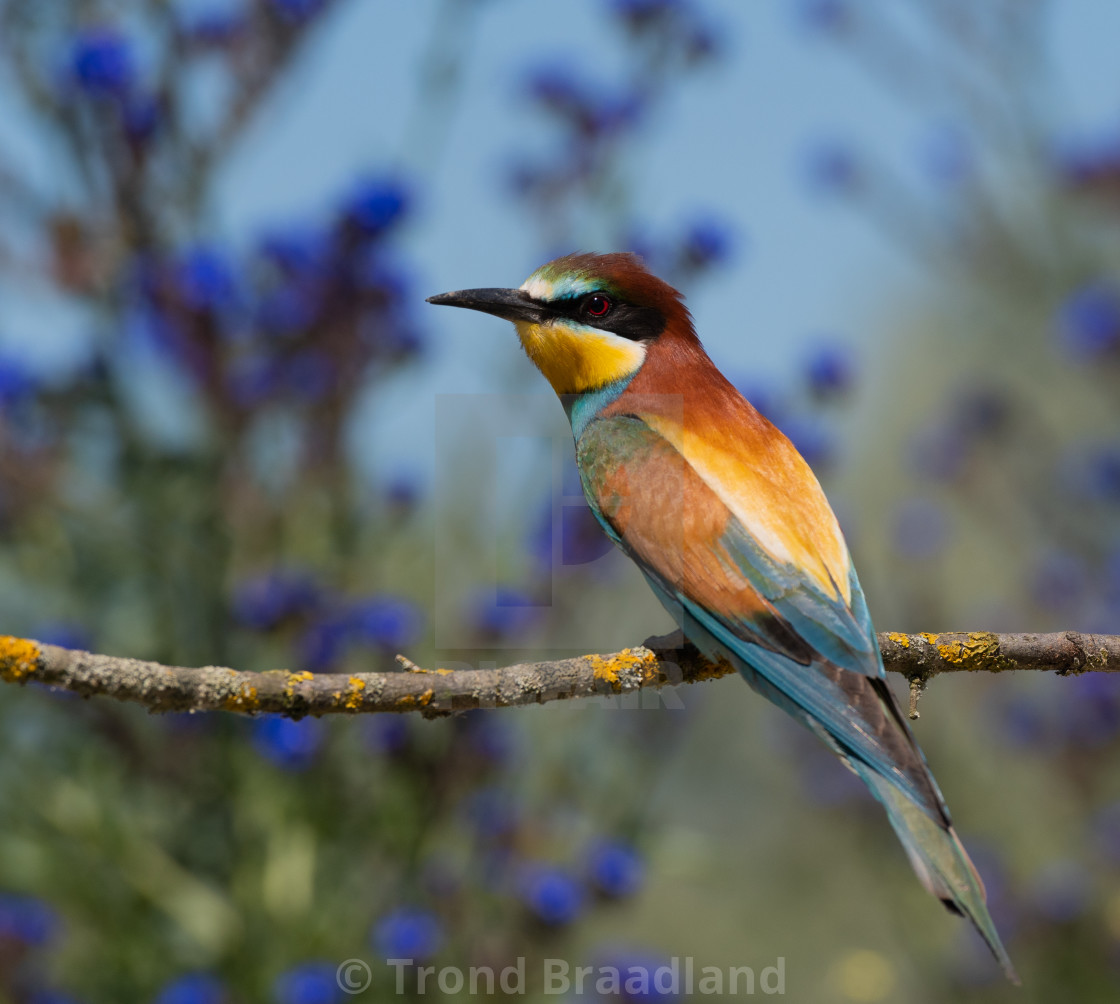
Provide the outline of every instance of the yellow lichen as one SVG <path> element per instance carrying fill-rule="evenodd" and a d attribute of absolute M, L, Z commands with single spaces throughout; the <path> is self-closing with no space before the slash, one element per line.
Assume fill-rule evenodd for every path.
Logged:
<path fill-rule="evenodd" d="M 314 679 L 314 674 L 308 671 L 288 672 L 287 681 L 284 692 L 287 698 L 293 698 L 295 688 L 299 683 L 308 681 Z"/>
<path fill-rule="evenodd" d="M 1001 655 L 998 635 L 988 632 L 971 632 L 966 635 L 937 644 L 938 653 L 943 660 L 968 671 L 984 671 L 997 672 L 1004 668 L 1005 661 Z"/>
<path fill-rule="evenodd" d="M 357 710 L 361 707 L 362 701 L 362 693 L 366 688 L 367 684 L 364 680 L 357 676 L 352 675 L 349 679 L 350 688 L 347 693 L 345 698 L 344 705 L 348 710 Z"/>
<path fill-rule="evenodd" d="M 259 707 L 258 693 L 256 688 L 247 682 L 238 682 L 238 672 L 229 669 L 228 673 L 237 688 L 223 701 L 223 708 L 228 711 L 247 713 L 255 712 Z"/>
<path fill-rule="evenodd" d="M 924 632 L 917 635 L 925 640 L 928 644 L 933 645 L 937 644 L 938 635 L 934 633 Z"/>
<path fill-rule="evenodd" d="M 418 695 L 405 694 L 395 702 L 397 708 L 406 709 L 410 709 L 414 707 L 426 707 L 432 700 L 434 696 L 434 690 L 429 689 Z"/>
<path fill-rule="evenodd" d="M 905 633 L 893 632 L 888 634 L 888 639 L 903 648 L 909 648 L 910 644 L 909 638 Z"/>
<path fill-rule="evenodd" d="M 628 648 L 606 658 L 595 654 L 586 656 L 592 668 L 595 679 L 609 684 L 613 692 L 620 693 L 623 685 L 619 673 L 626 673 L 638 669 L 644 681 L 649 682 L 656 673 L 658 665 L 656 657 L 650 652 L 646 651 L 640 653 Z"/>
<path fill-rule="evenodd" d="M 38 667 L 41 651 L 33 641 L 9 636 L 0 636 L 0 678 L 10 682 L 24 682 Z"/>
<path fill-rule="evenodd" d="M 241 683 L 236 691 L 225 699 L 223 706 L 225 710 L 234 712 L 249 713 L 255 712 L 259 707 L 258 693 L 256 688 L 247 683 Z"/>

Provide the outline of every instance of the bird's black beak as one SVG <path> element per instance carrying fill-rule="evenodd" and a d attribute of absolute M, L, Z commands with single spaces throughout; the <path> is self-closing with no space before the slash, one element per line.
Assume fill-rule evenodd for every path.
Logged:
<path fill-rule="evenodd" d="M 545 311 L 542 305 L 520 289 L 483 288 L 455 291 L 437 295 L 427 298 L 427 302 L 438 305 L 446 305 L 467 308 L 492 314 L 511 321 L 541 322 L 545 317 Z"/>

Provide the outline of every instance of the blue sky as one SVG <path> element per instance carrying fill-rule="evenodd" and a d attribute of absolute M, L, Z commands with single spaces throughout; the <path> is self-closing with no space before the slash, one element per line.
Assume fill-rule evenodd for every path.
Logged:
<path fill-rule="evenodd" d="M 921 170 L 922 152 L 944 120 L 935 100 L 922 105 L 900 98 L 830 41 L 807 30 L 798 15 L 803 3 L 708 0 L 702 5 L 720 28 L 727 57 L 690 80 L 642 134 L 628 159 L 632 203 L 653 230 L 671 229 L 700 214 L 727 218 L 737 234 L 738 253 L 730 264 L 691 293 L 690 305 L 710 354 L 733 376 L 752 383 L 789 379 L 809 347 L 824 335 L 847 339 L 864 355 L 874 353 L 885 336 L 881 322 L 900 291 L 923 280 L 912 260 L 862 216 L 814 192 L 806 180 L 806 154 L 817 144 L 834 138 L 872 152 L 921 194 L 931 187 Z M 241 243 L 276 223 L 313 218 L 363 171 L 393 169 L 417 180 L 418 216 L 407 241 L 417 275 L 417 298 L 453 287 L 518 284 L 540 262 L 539 237 L 502 183 L 511 153 L 540 148 L 546 137 L 517 92 L 527 69 L 564 61 L 608 81 L 619 65 L 619 35 L 605 25 L 602 0 L 573 0 L 543 22 L 537 0 L 490 0 L 477 6 L 477 17 L 451 29 L 451 49 L 464 52 L 464 74 L 447 114 L 446 129 L 432 127 L 418 93 L 418 67 L 439 19 L 456 6 L 432 0 L 381 3 L 342 3 L 244 137 L 220 179 L 214 224 L 220 235 Z M 391 419 L 404 401 L 430 400 L 437 393 L 547 389 L 518 356 L 512 334 L 490 319 L 418 306 L 431 334 L 431 364 L 400 382 L 370 414 L 383 433 L 382 453 L 406 463 L 431 431 L 434 408 L 411 409 L 409 422 Z M 1103 0 L 1070 0 L 1054 9 L 1047 44 L 1063 94 L 1060 115 L 1072 135 L 1106 129 L 1114 120 L 1118 81 L 1108 75 L 1120 8 Z M 0 336 L 46 354 L 86 322 L 10 281 L 0 288 Z M 36 143 L 30 123 L 0 94 L 0 142 L 14 159 L 29 166 L 48 190 L 60 187 L 49 149 Z"/>
<path fill-rule="evenodd" d="M 731 373 L 758 383 L 790 373 L 815 339 L 832 335 L 865 343 L 869 330 L 860 294 L 867 274 L 892 284 L 907 280 L 909 265 L 866 221 L 810 191 L 805 178 L 806 150 L 827 136 L 913 152 L 921 123 L 826 43 L 805 32 L 793 4 L 744 4 L 726 0 L 705 5 L 722 31 L 727 58 L 691 79 L 643 133 L 628 158 L 633 204 L 653 230 L 669 230 L 696 216 L 717 214 L 732 223 L 739 249 L 731 264 L 691 293 L 690 305 L 709 351 Z M 420 110 L 416 70 L 441 4 L 351 4 L 340 12 L 258 121 L 222 181 L 220 216 L 229 234 L 241 238 L 272 221 L 309 213 L 335 196 L 362 166 L 402 165 L 406 174 L 420 177 L 420 217 L 409 242 L 423 294 L 478 285 L 517 285 L 540 262 L 539 237 L 502 184 L 510 155 L 546 140 L 539 123 L 518 96 L 523 75 L 534 66 L 566 61 L 600 79 L 609 79 L 617 64 L 618 34 L 603 25 L 603 4 L 595 0 L 572 3 L 541 32 L 540 4 L 516 0 L 484 4 L 468 41 L 470 54 L 439 156 L 425 159 L 407 142 Z M 513 387 L 548 395 L 548 388 L 519 357 L 512 331 L 488 318 L 432 310 L 427 317 L 436 365 L 400 382 L 369 419 L 380 429 L 397 425 L 381 451 L 412 453 L 415 435 L 427 442 L 433 411 L 409 407 L 407 421 L 397 419 L 403 404 L 450 392 L 492 392 Z"/>

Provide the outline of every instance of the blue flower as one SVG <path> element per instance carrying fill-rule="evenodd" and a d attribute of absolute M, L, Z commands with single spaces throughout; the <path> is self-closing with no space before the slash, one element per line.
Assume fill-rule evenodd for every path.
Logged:
<path fill-rule="evenodd" d="M 532 597 L 520 590 L 500 586 L 479 590 L 470 604 L 469 618 L 476 631 L 486 636 L 498 638 L 513 637 L 527 633 L 539 619 L 543 608 Z"/>
<path fill-rule="evenodd" d="M 416 479 L 404 474 L 399 474 L 390 478 L 384 486 L 383 492 L 386 504 L 396 512 L 405 512 L 410 511 L 418 505 L 422 496 L 421 488 Z"/>
<path fill-rule="evenodd" d="M 974 440 L 995 437 L 1005 430 L 1012 418 L 1012 406 L 1005 392 L 992 387 L 974 386 L 957 395 L 952 407 L 952 420 L 955 428 L 964 436 Z"/>
<path fill-rule="evenodd" d="M 710 26 L 701 24 L 694 24 L 687 34 L 684 43 L 686 59 L 691 63 L 695 64 L 720 56 L 723 42 L 721 35 Z"/>
<path fill-rule="evenodd" d="M 424 618 L 418 606 L 411 601 L 394 596 L 382 595 L 357 602 L 352 609 L 351 616 L 356 636 L 367 643 L 389 649 L 401 649 L 414 643 L 421 634 Z"/>
<path fill-rule="evenodd" d="M 410 959 L 418 961 L 425 961 L 437 952 L 443 940 L 443 931 L 437 918 L 431 912 L 415 908 L 404 907 L 392 911 L 376 923 L 371 934 L 371 940 L 376 951 L 384 959 Z"/>
<path fill-rule="evenodd" d="M 325 0 L 270 0 L 272 7 L 285 19 L 294 22 L 300 22 L 309 20 L 321 12 L 325 4 Z"/>
<path fill-rule="evenodd" d="M 1114 287 L 1104 282 L 1090 282 L 1073 291 L 1059 307 L 1057 321 L 1059 339 L 1076 359 L 1088 361 L 1094 360 L 1120 347 L 1120 295 Z"/>
<path fill-rule="evenodd" d="M 0 940 L 11 940 L 37 946 L 44 944 L 51 939 L 58 927 L 58 918 L 53 909 L 46 903 L 33 897 L 7 894 L 0 894 Z"/>
<path fill-rule="evenodd" d="M 330 236 L 317 228 L 307 227 L 288 227 L 275 229 L 263 234 L 258 243 L 257 252 L 263 258 L 289 273 L 306 278 L 328 278 L 333 254 Z"/>
<path fill-rule="evenodd" d="M 180 977 L 166 985 L 157 995 L 152 1004 L 224 1004 L 228 999 L 224 986 L 215 976 L 203 973 L 196 973 Z"/>
<path fill-rule="evenodd" d="M 811 392 L 816 396 L 821 398 L 842 395 L 850 391 L 854 385 L 855 369 L 850 351 L 838 343 L 826 343 L 818 346 L 809 356 L 805 364 L 805 378 Z"/>
<path fill-rule="evenodd" d="M 279 569 L 245 581 L 235 589 L 233 601 L 233 612 L 236 619 L 246 626 L 259 631 L 271 630 L 287 619 L 308 613 L 317 608 L 321 598 L 320 590 L 309 574 L 288 569 Z"/>
<path fill-rule="evenodd" d="M 1059 143 L 1055 152 L 1055 169 L 1062 179 L 1074 187 L 1089 187 L 1112 184 L 1120 174 L 1120 136 L 1112 135 L 1097 138 L 1088 143 L 1064 141 Z"/>
<path fill-rule="evenodd" d="M 300 770 L 308 767 L 315 758 L 324 740 L 324 724 L 317 719 L 307 718 L 297 721 L 277 715 L 263 715 L 253 720 L 253 745 L 258 752 L 277 766 L 287 769 Z"/>
<path fill-rule="evenodd" d="M 390 255 L 382 245 L 371 245 L 357 254 L 353 261 L 355 281 L 364 292 L 371 294 L 383 310 L 398 309 L 413 298 L 413 278 L 399 258 Z"/>
<path fill-rule="evenodd" d="M 10 404 L 24 399 L 31 396 L 36 388 L 36 382 L 30 370 L 20 360 L 0 354 L 0 406 Z"/>
<path fill-rule="evenodd" d="M 1041 747 L 1048 743 L 1050 738 L 1050 728 L 1045 713 L 1035 700 L 1023 695 L 1015 695 L 1007 698 L 997 709 L 995 719 L 998 731 L 1009 745 L 1021 748 Z"/>
<path fill-rule="evenodd" d="M 391 358 L 398 359 L 406 359 L 418 356 L 425 351 L 426 343 L 426 335 L 411 323 L 398 320 L 384 329 L 382 344 Z"/>
<path fill-rule="evenodd" d="M 504 789 L 493 787 L 484 787 L 475 790 L 468 798 L 465 805 L 467 818 L 482 837 L 489 839 L 500 839 L 508 836 L 516 829 L 519 819 L 519 813 L 512 795 Z"/>
<path fill-rule="evenodd" d="M 284 376 L 279 361 L 273 357 L 257 353 L 241 355 L 230 363 L 225 375 L 226 388 L 233 402 L 245 408 L 252 408 L 278 393 L 284 386 Z"/>
<path fill-rule="evenodd" d="M 833 141 L 820 143 L 810 151 L 807 163 L 807 177 L 812 187 L 823 194 L 834 195 L 852 194 L 863 184 L 863 173 L 860 163 L 851 149 L 842 143 Z"/>
<path fill-rule="evenodd" d="M 256 304 L 255 313 L 257 325 L 265 334 L 287 336 L 304 332 L 313 326 L 319 317 L 322 309 L 322 296 L 319 289 L 308 283 L 296 280 L 277 285 L 261 294 Z"/>
<path fill-rule="evenodd" d="M 35 627 L 30 636 L 41 642 L 69 649 L 84 650 L 91 650 L 91 634 L 86 628 L 77 623 L 62 621 L 42 622 Z"/>
<path fill-rule="evenodd" d="M 612 96 L 601 96 L 597 102 L 587 106 L 579 120 L 584 129 L 591 133 L 605 136 L 620 133 L 637 125 L 641 120 L 648 106 L 648 97 L 640 91 L 629 91 Z"/>
<path fill-rule="evenodd" d="M 603 953 L 599 960 L 599 966 L 616 970 L 619 975 L 620 990 L 617 996 L 619 1000 L 633 1004 L 640 1002 L 666 1002 L 681 999 L 679 995 L 668 989 L 661 989 L 657 979 L 658 970 L 670 966 L 667 959 L 628 948 L 612 948 Z"/>
<path fill-rule="evenodd" d="M 125 36 L 112 27 L 104 26 L 86 29 L 73 40 L 70 57 L 71 73 L 78 86 L 92 94 L 122 95 L 130 89 L 135 79 L 135 69 L 133 52 Z"/>
<path fill-rule="evenodd" d="M 129 139 L 138 144 L 146 143 L 154 136 L 161 123 L 163 111 L 160 101 L 155 97 L 148 95 L 131 97 L 121 108 L 121 120 L 125 133 Z"/>
<path fill-rule="evenodd" d="M 289 970 L 277 978 L 274 989 L 274 994 L 277 1004 L 337 1004 L 344 999 L 337 981 L 337 966 L 324 962 L 309 962 Z"/>
<path fill-rule="evenodd" d="M 514 734 L 508 719 L 492 710 L 479 709 L 467 712 L 457 719 L 457 729 L 465 735 L 466 743 L 470 750 L 491 763 L 500 763 L 508 761 L 515 750 Z"/>
<path fill-rule="evenodd" d="M 700 20 L 694 5 L 686 0 L 612 0 L 612 11 L 627 30 L 637 36 L 648 33 L 656 37 L 657 42 L 667 47 L 671 45 L 680 51 L 690 66 L 719 53 L 720 40 L 715 31 Z"/>
<path fill-rule="evenodd" d="M 307 670 L 313 672 L 324 672 L 334 667 L 344 654 L 352 638 L 353 626 L 345 611 L 341 612 L 326 612 L 310 624 L 300 636 L 299 645 L 302 666 Z"/>
<path fill-rule="evenodd" d="M 151 350 L 180 364 L 184 372 L 196 374 L 202 371 L 204 363 L 197 346 L 190 340 L 179 322 L 173 318 L 157 303 L 141 301 L 132 305 L 125 316 L 125 339 L 146 350 Z"/>
<path fill-rule="evenodd" d="M 527 91 L 532 98 L 543 105 L 557 111 L 569 112 L 573 109 L 582 108 L 586 100 L 583 88 L 569 68 L 563 65 L 553 65 L 534 68 L 527 81 Z"/>
<path fill-rule="evenodd" d="M 524 161 L 519 161 L 514 163 L 507 169 L 506 176 L 508 188 L 515 196 L 525 199 L 531 198 L 544 189 L 548 178 L 547 172 L 537 166 Z"/>
<path fill-rule="evenodd" d="M 908 448 L 910 465 L 917 476 L 924 479 L 946 482 L 954 480 L 962 474 L 971 455 L 971 443 L 969 435 L 955 422 L 940 421 L 929 424 L 914 436 Z"/>
<path fill-rule="evenodd" d="M 526 90 L 531 99 L 587 139 L 603 137 L 619 133 L 637 124 L 641 119 L 648 105 L 647 95 L 635 89 L 613 93 L 600 86 L 592 86 L 579 80 L 564 63 L 533 68 L 527 79 Z"/>
<path fill-rule="evenodd" d="M 562 926 L 572 923 L 583 910 L 585 903 L 584 891 L 571 873 L 556 867 L 543 865 L 535 865 L 527 867 L 521 878 L 520 893 L 522 901 L 537 919 L 550 926 Z"/>
<path fill-rule="evenodd" d="M 224 47 L 241 38 L 248 31 L 249 23 L 243 12 L 232 7 L 224 9 L 215 8 L 198 13 L 187 19 L 182 28 L 182 33 L 187 42 L 203 47 Z"/>
<path fill-rule="evenodd" d="M 917 497 L 903 501 L 898 507 L 895 514 L 893 538 L 897 549 L 903 555 L 913 558 L 929 558 L 935 556 L 945 547 L 949 537 L 948 521 L 942 506 L 933 499 Z"/>
<path fill-rule="evenodd" d="M 1083 558 L 1073 553 L 1057 549 L 1051 549 L 1042 554 L 1037 561 L 1031 579 L 1031 592 L 1034 603 L 1057 612 L 1069 612 L 1080 603 L 1088 583 L 1088 569 Z"/>
<path fill-rule="evenodd" d="M 733 247 L 732 235 L 727 225 L 717 219 L 703 219 L 695 221 L 688 226 L 682 244 L 682 257 L 689 267 L 699 269 L 706 268 L 725 263 L 730 259 Z"/>
<path fill-rule="evenodd" d="M 615 14 L 623 20 L 640 23 L 682 13 L 685 6 L 683 0 L 612 0 L 611 6 Z"/>
<path fill-rule="evenodd" d="M 645 876 L 645 862 L 632 846 L 619 842 L 604 842 L 593 846 L 589 858 L 589 868 L 591 883 L 603 895 L 612 898 L 623 898 L 634 895 L 642 886 Z"/>
<path fill-rule="evenodd" d="M 1086 673 L 1070 679 L 1063 688 L 1063 701 L 1058 707 L 1063 736 L 1069 745 L 1087 748 L 1096 748 L 1109 744 L 1120 732 L 1120 681 L 1105 673 Z"/>
<path fill-rule="evenodd" d="M 216 249 L 203 245 L 196 245 L 180 255 L 174 269 L 174 284 L 180 300 L 190 309 L 201 311 L 222 311 L 236 302 L 237 285 L 233 270 L 227 258 Z"/>
<path fill-rule="evenodd" d="M 1120 545 L 1116 545 L 1105 559 L 1103 574 L 1103 590 L 1107 602 L 1120 606 Z"/>
<path fill-rule="evenodd" d="M 373 714 L 365 717 L 362 731 L 367 747 L 380 754 L 393 755 L 404 752 L 409 746 L 411 738 L 410 726 L 405 715 L 389 714 Z"/>
<path fill-rule="evenodd" d="M 308 402 L 323 401 L 337 389 L 339 376 L 336 362 L 323 351 L 315 348 L 308 348 L 285 360 L 281 364 L 283 386 L 296 398 Z"/>
<path fill-rule="evenodd" d="M 1120 800 L 1109 804 L 1098 811 L 1093 818 L 1091 825 L 1094 846 L 1105 859 L 1114 864 L 1120 865 Z"/>
<path fill-rule="evenodd" d="M 803 22 L 813 29 L 838 34 L 851 28 L 855 19 L 854 4 L 849 0 L 803 0 L 800 6 L 800 16 Z"/>
<path fill-rule="evenodd" d="M 343 202 L 343 215 L 346 220 L 368 235 L 373 236 L 379 235 L 398 222 L 407 214 L 410 199 L 404 187 L 397 181 L 385 178 L 368 178 L 357 183 Z"/>
<path fill-rule="evenodd" d="M 1085 484 L 1086 494 L 1093 500 L 1115 504 L 1120 504 L 1120 444 L 1110 444 L 1093 449 L 1087 458 L 1085 474 Z"/>

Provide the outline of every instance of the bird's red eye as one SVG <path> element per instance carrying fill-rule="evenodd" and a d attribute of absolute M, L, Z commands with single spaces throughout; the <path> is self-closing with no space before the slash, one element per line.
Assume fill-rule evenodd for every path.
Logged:
<path fill-rule="evenodd" d="M 611 308 L 611 301 L 605 296 L 601 294 L 595 294 L 588 298 L 586 305 L 587 313 L 594 317 L 600 318 L 606 315 Z"/>

